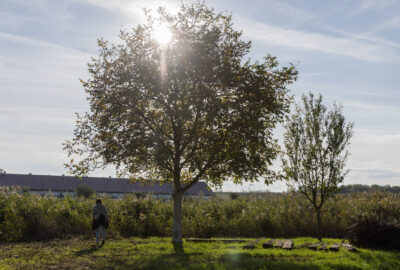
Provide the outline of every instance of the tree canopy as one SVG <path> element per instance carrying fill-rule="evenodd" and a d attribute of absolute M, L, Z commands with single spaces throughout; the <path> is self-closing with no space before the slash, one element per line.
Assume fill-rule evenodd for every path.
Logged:
<path fill-rule="evenodd" d="M 201 3 L 182 6 L 177 14 L 171 14 L 161 7 L 156 14 L 146 11 L 146 22 L 128 31 L 121 31 L 119 44 L 111 44 L 101 38 L 98 42 L 100 56 L 87 65 L 91 78 L 82 82 L 88 97 L 91 111 L 79 116 L 73 139 L 66 142 L 65 147 L 72 159 L 67 166 L 72 174 L 85 175 L 97 168 L 115 164 L 121 175 L 126 174 L 134 180 L 144 181 L 173 182 L 175 205 L 180 204 L 182 194 L 197 181 L 203 180 L 212 185 L 222 185 L 223 181 L 230 179 L 238 183 L 245 181 L 255 181 L 259 177 L 269 175 L 269 166 L 278 153 L 278 142 L 273 139 L 272 132 L 277 123 L 281 121 L 289 108 L 288 86 L 296 79 L 297 72 L 294 66 L 280 67 L 276 58 L 267 55 L 261 62 L 246 58 L 252 43 L 241 40 L 241 32 L 233 28 L 231 15 L 218 13 Z M 155 29 L 161 25 L 171 31 L 173 39 L 167 44 L 159 44 L 154 36 Z M 176 214 L 181 208 L 174 208 L 174 223 Z"/>

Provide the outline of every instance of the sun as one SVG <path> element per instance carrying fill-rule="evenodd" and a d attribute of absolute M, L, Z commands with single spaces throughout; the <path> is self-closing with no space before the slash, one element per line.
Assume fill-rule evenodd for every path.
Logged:
<path fill-rule="evenodd" d="M 168 27 L 164 25 L 159 25 L 159 26 L 154 28 L 153 35 L 154 35 L 153 37 L 160 45 L 164 46 L 168 44 L 171 41 L 172 37 L 172 33 Z"/>

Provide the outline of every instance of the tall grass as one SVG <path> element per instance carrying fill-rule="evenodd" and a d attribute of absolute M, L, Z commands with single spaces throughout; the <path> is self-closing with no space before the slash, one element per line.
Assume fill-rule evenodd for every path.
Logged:
<path fill-rule="evenodd" d="M 286 193 L 281 196 L 253 196 L 239 197 L 235 199 L 212 198 L 207 200 L 188 198 L 183 202 L 183 233 L 185 237 L 281 237 L 314 236 L 315 226 L 315 218 L 311 206 L 301 195 L 294 193 Z M 65 237 L 67 235 L 90 235 L 91 210 L 95 202 L 94 198 L 90 199 L 67 197 L 60 199 L 51 196 L 43 197 L 23 192 L 17 189 L 3 189 L 0 193 L 0 242 L 36 240 Z M 108 234 L 115 238 L 135 236 L 143 237 L 154 236 L 170 236 L 172 226 L 172 201 L 166 200 L 157 200 L 149 197 L 141 198 L 131 195 L 119 199 L 103 198 L 103 204 L 107 206 L 111 220 Z M 366 218 L 381 223 L 399 222 L 400 216 L 400 194 L 377 192 L 345 195 L 339 195 L 326 202 L 323 214 L 323 230 L 326 236 L 332 237 L 337 236 L 342 237 L 346 235 L 348 227 L 360 218 Z"/>

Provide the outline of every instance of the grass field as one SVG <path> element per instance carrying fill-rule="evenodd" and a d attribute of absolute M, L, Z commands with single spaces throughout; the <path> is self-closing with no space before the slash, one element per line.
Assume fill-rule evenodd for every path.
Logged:
<path fill-rule="evenodd" d="M 233 243 L 225 244 L 220 242 L 210 243 L 198 243 L 186 242 L 184 246 L 186 255 L 174 255 L 170 238 L 132 238 L 107 241 L 104 246 L 96 247 L 93 240 L 74 238 L 72 239 L 10 244 L 0 244 L 0 269 L 308 269 L 396 269 L 400 269 L 400 252 L 390 251 L 381 251 L 361 249 L 356 254 L 342 249 L 338 252 L 313 251 L 306 249 L 296 249 L 289 251 L 278 249 L 263 249 L 261 243 L 269 239 L 262 239 L 255 250 L 242 250 L 243 243 Z M 306 242 L 316 242 L 316 239 L 308 238 L 298 238 L 293 240 L 296 246 Z M 325 242 L 331 243 L 338 242 L 338 239 L 324 239 Z"/>

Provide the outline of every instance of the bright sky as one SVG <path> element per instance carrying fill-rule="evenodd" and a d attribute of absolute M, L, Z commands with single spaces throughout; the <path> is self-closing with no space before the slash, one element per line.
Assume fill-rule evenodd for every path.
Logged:
<path fill-rule="evenodd" d="M 244 39 L 253 41 L 251 58 L 259 59 L 268 53 L 277 57 L 282 64 L 295 63 L 299 70 L 299 80 L 290 88 L 297 98 L 309 91 L 322 94 L 327 102 L 342 102 L 346 119 L 356 123 L 348 167 L 351 171 L 344 184 L 381 184 L 400 185 L 400 0 L 295 0 L 271 0 L 245 1 L 210 0 L 205 3 L 219 11 L 232 11 L 235 23 L 233 27 L 243 30 Z M 181 1 L 108 0 L 0 0 L 0 167 L 10 173 L 59 174 L 66 173 L 63 164 L 67 160 L 61 144 L 72 137 L 76 112 L 84 112 L 88 108 L 85 94 L 78 80 L 88 76 L 86 64 L 97 52 L 96 39 L 102 37 L 115 42 L 120 28 L 134 26 L 143 19 L 142 8 L 155 8 L 161 5 L 175 11 Z M 278 191 L 286 189 L 281 182 L 268 187 L 261 183 L 251 185 L 235 186 L 229 183 L 224 186 L 225 191 L 271 190 Z M 114 175 L 113 170 L 95 172 L 91 175 L 103 176 Z"/>

